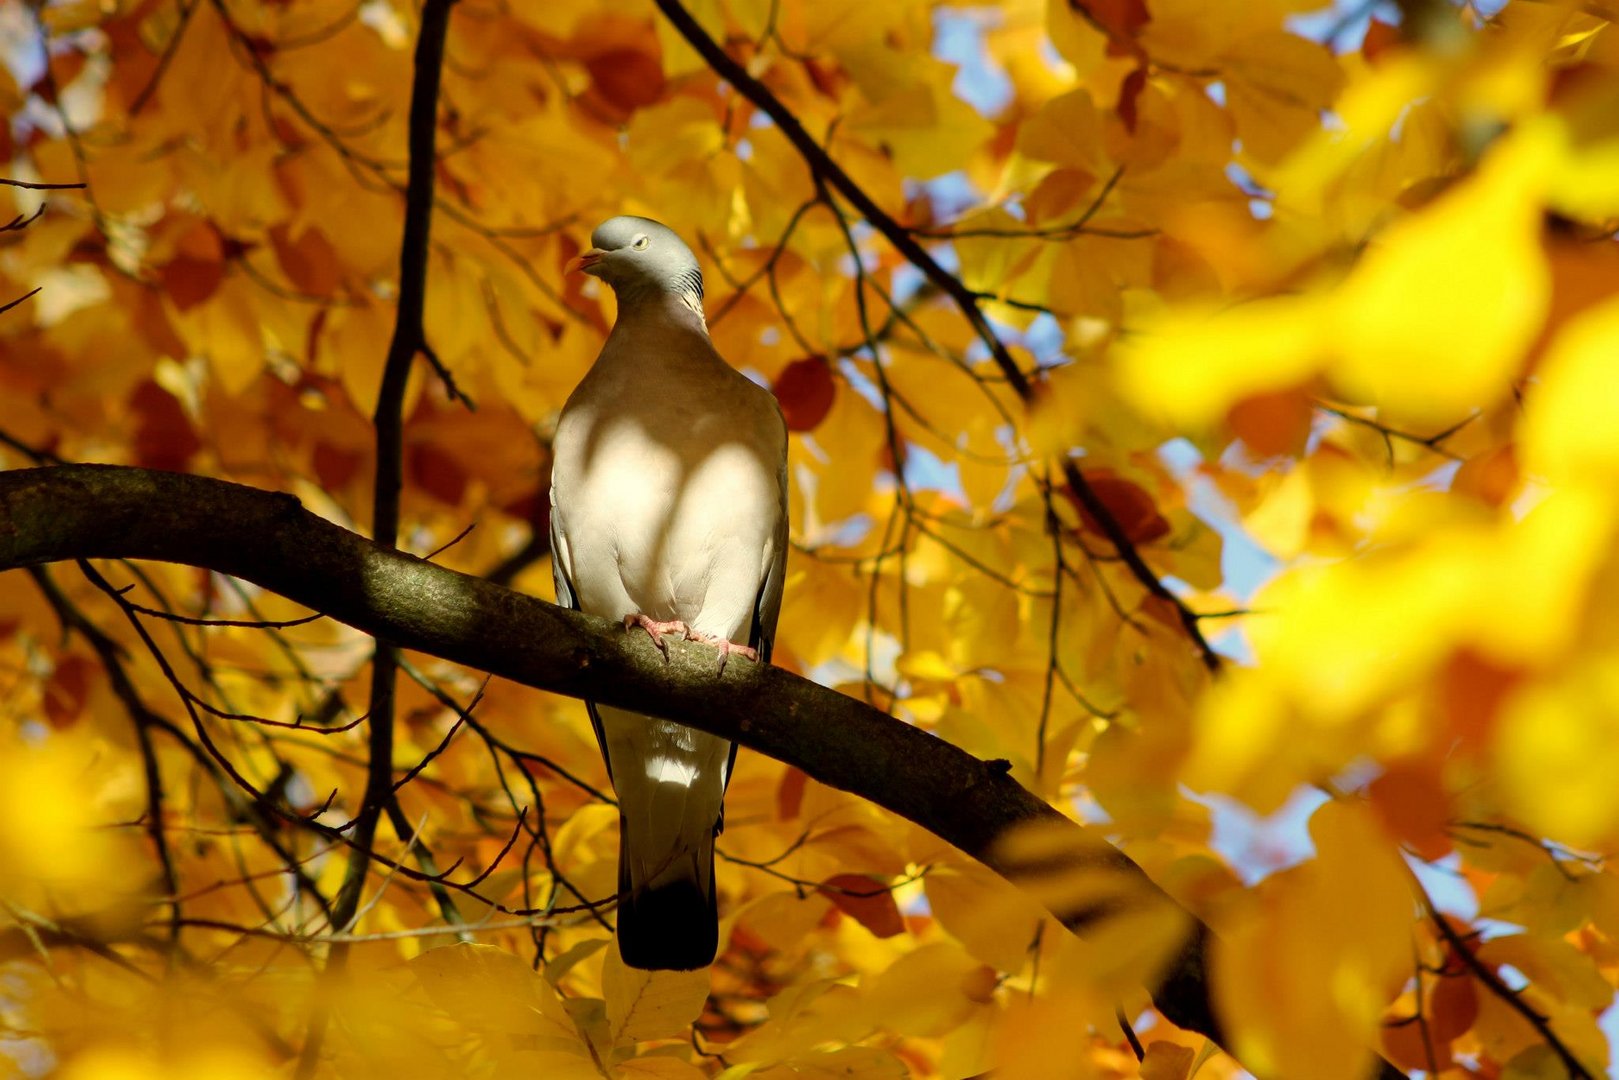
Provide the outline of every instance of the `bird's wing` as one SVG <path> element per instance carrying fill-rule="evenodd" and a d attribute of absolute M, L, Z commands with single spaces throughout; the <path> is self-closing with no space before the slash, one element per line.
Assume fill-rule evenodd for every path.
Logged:
<path fill-rule="evenodd" d="M 571 556 L 556 508 L 554 486 L 550 493 L 551 510 L 549 528 L 553 575 L 557 605 L 579 611 L 576 591 L 570 578 Z M 611 762 L 607 753 L 606 741 L 601 718 L 593 702 L 585 701 L 587 709 L 611 783 L 612 779 Z"/>
<path fill-rule="evenodd" d="M 778 521 L 774 535 L 774 549 L 771 564 L 768 568 L 756 599 L 748 643 L 758 650 L 760 661 L 767 664 L 771 659 L 778 620 L 782 603 L 789 537 L 789 526 L 786 500 L 787 484 L 785 454 L 778 475 L 782 496 Z M 727 788 L 734 769 L 738 745 L 732 742 L 725 769 L 724 784 Z"/>
<path fill-rule="evenodd" d="M 785 457 L 778 474 L 782 500 L 774 537 L 773 561 L 767 571 L 756 602 L 749 643 L 759 651 L 761 661 L 768 662 L 772 655 L 777 623 L 783 598 L 783 587 L 789 541 L 786 500 L 787 482 Z"/>

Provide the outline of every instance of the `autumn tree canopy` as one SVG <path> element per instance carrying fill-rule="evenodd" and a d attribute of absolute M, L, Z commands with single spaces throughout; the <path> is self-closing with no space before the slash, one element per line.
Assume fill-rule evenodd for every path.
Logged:
<path fill-rule="evenodd" d="M 95 1080 L 314 1078 L 1141 1078 L 1594 1077 L 1608 1074 L 1619 1029 L 1619 878 L 1605 861 L 1619 828 L 1619 4 L 1136 0 L 632 0 L 31 0 L 0 6 L 5 194 L 0 273 L 0 1075 Z M 609 291 L 563 270 L 601 219 L 628 211 L 668 222 L 704 263 L 708 326 L 722 356 L 775 391 L 790 429 L 792 547 L 774 668 L 671 648 L 548 603 L 549 435 L 613 319 Z M 617 813 L 581 697 L 656 711 L 743 742 L 720 841 L 721 956 L 707 973 L 628 971 L 613 948 Z"/>

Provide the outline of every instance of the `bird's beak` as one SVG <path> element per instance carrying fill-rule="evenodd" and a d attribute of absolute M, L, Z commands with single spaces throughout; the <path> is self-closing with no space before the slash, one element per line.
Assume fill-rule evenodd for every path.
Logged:
<path fill-rule="evenodd" d="M 605 250 L 593 247 L 568 261 L 565 267 L 565 273 L 587 272 L 609 253 Z"/>

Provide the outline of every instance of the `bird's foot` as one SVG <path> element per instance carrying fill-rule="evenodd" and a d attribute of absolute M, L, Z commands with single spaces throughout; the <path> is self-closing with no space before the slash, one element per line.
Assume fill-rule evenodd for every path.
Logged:
<path fill-rule="evenodd" d="M 687 624 L 679 620 L 659 621 L 639 613 L 633 613 L 625 616 L 623 624 L 626 630 L 637 626 L 645 630 L 667 662 L 669 649 L 661 637 L 665 634 L 676 634 L 687 640 L 693 639 L 694 633 Z"/>
<path fill-rule="evenodd" d="M 718 673 L 723 673 L 728 659 L 730 655 L 738 655 L 755 662 L 759 660 L 758 650 L 751 646 L 740 644 L 718 636 L 690 630 L 688 638 L 713 646 L 720 651 Z"/>

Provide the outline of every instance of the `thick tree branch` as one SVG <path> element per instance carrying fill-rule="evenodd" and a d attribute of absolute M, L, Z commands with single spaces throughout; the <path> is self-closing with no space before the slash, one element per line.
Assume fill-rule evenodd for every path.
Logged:
<path fill-rule="evenodd" d="M 718 676 L 711 648 L 671 641 L 668 663 L 645 635 L 629 635 L 607 620 L 572 612 L 376 544 L 305 511 L 294 497 L 207 478 L 120 467 L 84 465 L 0 472 L 0 570 L 78 558 L 138 558 L 189 564 L 242 578 L 392 643 L 558 693 L 666 717 L 730 738 L 908 818 L 1011 880 L 1054 869 L 1017 863 L 998 841 L 1020 824 L 1043 823 L 1065 838 L 1062 869 L 1095 872 L 1100 895 L 1080 905 L 1053 903 L 1053 914 L 1080 935 L 1094 934 L 1113 917 L 1156 912 L 1185 919 L 1186 939 L 1153 996 L 1158 1008 L 1176 1024 L 1221 1040 L 1206 980 L 1207 927 L 1183 910 L 1124 855 L 1061 815 L 1010 777 L 1004 762 L 987 762 L 846 696 L 775 667 L 733 662 Z"/>
<path fill-rule="evenodd" d="M 978 297 L 935 259 L 913 234 L 882 209 L 805 129 L 786 104 L 723 49 L 678 0 L 656 0 L 659 10 L 717 74 L 768 116 L 803 158 L 817 182 L 838 192 L 905 258 L 955 303 L 979 339 L 989 350 L 1007 383 L 1025 404 L 1033 404 L 1036 390 L 978 306 Z M 1203 636 L 1196 614 L 1168 589 L 1146 562 L 1110 507 L 1098 496 L 1072 458 L 1064 457 L 1061 466 L 1065 481 L 1101 529 L 1135 579 L 1155 598 L 1169 605 L 1208 670 L 1218 672 L 1222 661 Z"/>

